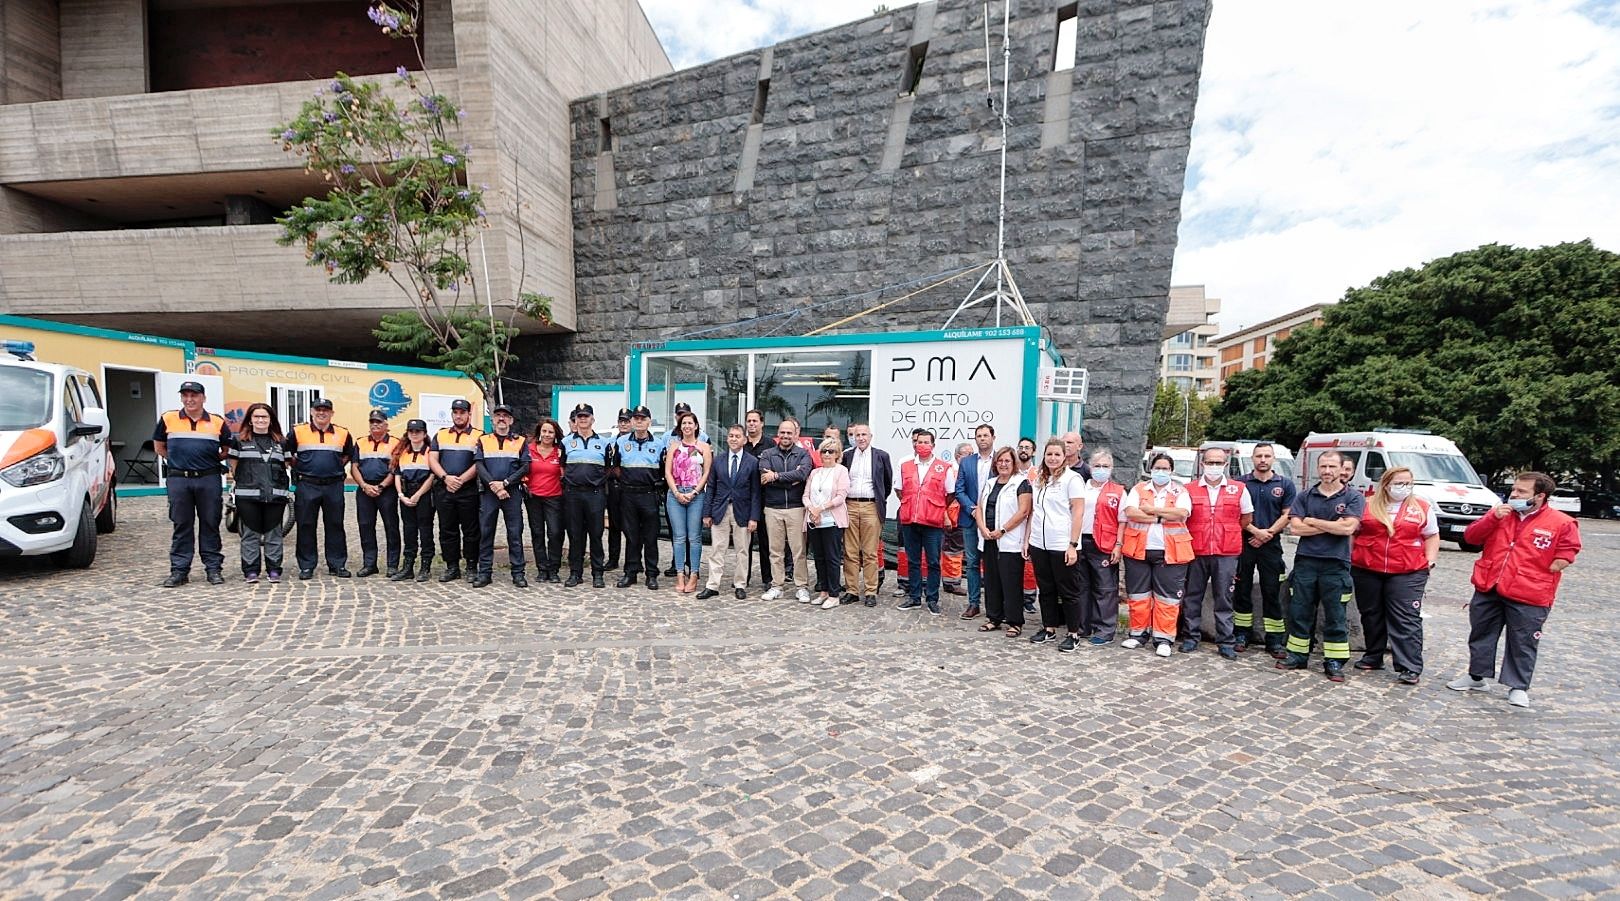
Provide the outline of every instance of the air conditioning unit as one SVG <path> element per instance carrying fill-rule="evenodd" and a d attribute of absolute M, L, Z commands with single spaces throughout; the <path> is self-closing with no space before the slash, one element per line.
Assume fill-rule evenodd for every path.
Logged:
<path fill-rule="evenodd" d="M 1087 398 L 1088 384 L 1088 372 L 1085 368 L 1056 367 L 1040 369 L 1038 373 L 1037 398 L 1044 401 L 1058 401 L 1074 403 L 1085 403 Z"/>

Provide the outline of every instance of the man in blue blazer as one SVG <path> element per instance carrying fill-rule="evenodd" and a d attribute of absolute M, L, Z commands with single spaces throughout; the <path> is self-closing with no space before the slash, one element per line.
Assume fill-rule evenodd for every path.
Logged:
<path fill-rule="evenodd" d="M 887 511 L 887 500 L 893 491 L 893 472 L 889 455 L 882 449 L 872 446 L 870 427 L 862 422 L 849 426 L 848 434 L 853 446 L 843 452 L 842 463 L 850 474 L 851 486 L 846 498 L 849 526 L 846 534 L 843 581 L 846 591 L 840 598 L 843 603 L 863 602 L 867 607 L 876 607 L 880 570 L 884 564 L 878 553 L 882 527 Z"/>
<path fill-rule="evenodd" d="M 995 430 L 990 424 L 984 423 L 975 428 L 976 455 L 967 456 L 958 461 L 958 475 L 955 492 L 959 507 L 959 524 L 964 542 L 963 561 L 968 599 L 966 608 L 961 615 L 961 619 L 970 619 L 979 615 L 981 586 L 981 550 L 982 540 L 978 533 L 974 512 L 978 505 L 983 485 L 994 478 L 992 463 L 994 452 Z"/>
<path fill-rule="evenodd" d="M 717 597 L 726 567 L 728 552 L 735 549 L 733 586 L 736 599 L 744 600 L 749 566 L 747 549 L 762 517 L 762 495 L 757 458 L 745 450 L 746 438 L 742 425 L 731 425 L 727 432 L 726 451 L 715 454 L 709 475 L 703 524 L 711 529 L 710 574 L 705 588 L 696 594 L 698 601 Z"/>

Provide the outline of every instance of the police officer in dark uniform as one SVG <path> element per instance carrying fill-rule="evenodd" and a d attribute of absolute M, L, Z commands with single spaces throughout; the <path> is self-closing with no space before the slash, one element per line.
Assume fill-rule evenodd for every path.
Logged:
<path fill-rule="evenodd" d="M 605 570 L 611 571 L 619 567 L 620 563 L 623 534 L 623 519 L 621 509 L 621 495 L 617 467 L 608 473 L 606 512 L 607 518 L 606 561 Z M 631 409 L 627 407 L 619 409 L 615 440 L 630 432 Z"/>
<path fill-rule="evenodd" d="M 526 437 L 512 432 L 514 417 L 511 407 L 499 403 L 491 411 L 494 432 L 480 436 L 475 454 L 478 481 L 483 490 L 480 500 L 480 545 L 477 575 L 471 585 L 476 588 L 489 586 L 492 576 L 497 514 L 505 519 L 512 582 L 515 588 L 527 588 L 523 542 L 523 490 L 530 464 L 530 454 Z"/>
<path fill-rule="evenodd" d="M 589 544 L 593 587 L 605 587 L 602 542 L 606 501 L 605 487 L 609 468 L 616 464 L 612 441 L 593 431 L 594 411 L 591 405 L 580 402 L 570 414 L 571 432 L 561 445 L 565 461 L 563 477 L 565 527 L 568 535 L 570 576 L 564 583 L 565 588 L 581 585 L 587 540 Z"/>
<path fill-rule="evenodd" d="M 404 567 L 392 579 L 397 582 L 413 579 L 413 569 L 419 558 L 420 566 L 414 575 L 416 582 L 428 582 L 434 551 L 434 544 L 432 527 L 434 514 L 432 486 L 435 481 L 429 462 L 431 447 L 426 420 L 410 419 L 406 427 L 406 436 L 394 461 L 395 484 L 400 495 L 400 511 L 404 548 Z"/>
<path fill-rule="evenodd" d="M 377 518 L 382 518 L 385 541 L 387 577 L 391 579 L 397 574 L 401 547 L 398 494 L 392 469 L 392 455 L 395 439 L 388 433 L 387 416 L 381 409 L 371 409 L 369 416 L 369 434 L 356 442 L 357 454 L 351 466 L 351 474 L 357 485 L 356 498 L 357 518 L 362 554 L 362 565 L 355 576 L 366 577 L 378 574 Z"/>
<path fill-rule="evenodd" d="M 442 429 L 434 436 L 429 457 L 430 466 L 437 481 L 434 487 L 434 505 L 440 521 L 440 548 L 446 567 L 438 582 L 447 583 L 462 577 L 460 566 L 463 559 L 467 561 L 469 581 L 475 576 L 480 542 L 478 517 L 479 511 L 479 489 L 476 474 L 475 450 L 481 431 L 471 426 L 471 404 L 462 398 L 451 403 L 452 427 Z"/>
<path fill-rule="evenodd" d="M 657 543 L 665 486 L 663 467 L 665 443 L 650 433 L 651 415 L 647 406 L 639 406 L 631 412 L 631 432 L 614 440 L 621 485 L 625 540 L 624 572 L 616 584 L 621 588 L 633 586 L 641 572 L 645 571 L 648 590 L 657 590 Z"/>
<path fill-rule="evenodd" d="M 313 577 L 317 563 L 316 522 L 323 519 L 325 528 L 324 547 L 326 563 L 331 574 L 343 578 L 352 576 L 347 567 L 347 547 L 344 521 L 345 469 L 357 452 L 349 430 L 332 424 L 333 404 L 328 398 L 318 398 L 311 405 L 310 421 L 296 426 L 285 440 L 285 451 L 294 457 L 292 472 L 295 484 L 294 507 L 297 526 L 296 553 L 300 579 L 307 580 Z"/>
<path fill-rule="evenodd" d="M 152 439 L 156 454 L 164 459 L 169 517 L 173 527 L 170 556 L 170 573 L 161 586 L 174 587 L 187 583 L 195 549 L 201 555 L 209 584 L 222 584 L 223 553 L 219 527 L 223 513 L 222 458 L 237 444 L 222 416 L 213 416 L 204 409 L 205 387 L 197 381 L 185 381 L 180 385 L 181 409 L 165 412 L 157 422 Z"/>

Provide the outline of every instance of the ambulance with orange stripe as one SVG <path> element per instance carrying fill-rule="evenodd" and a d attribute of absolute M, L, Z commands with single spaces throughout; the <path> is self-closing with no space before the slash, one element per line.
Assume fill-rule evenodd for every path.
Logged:
<path fill-rule="evenodd" d="M 0 557 L 52 555 L 58 565 L 77 568 L 90 567 L 95 557 L 98 532 L 112 532 L 116 525 L 115 460 L 110 450 L 108 414 L 98 385 L 90 374 L 74 367 L 34 361 L 31 342 L 0 341 Z"/>

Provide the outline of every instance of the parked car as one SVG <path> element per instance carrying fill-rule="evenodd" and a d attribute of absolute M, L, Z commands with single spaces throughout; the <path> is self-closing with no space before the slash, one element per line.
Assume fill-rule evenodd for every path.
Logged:
<path fill-rule="evenodd" d="M 78 368 L 34 361 L 32 342 L 0 342 L 0 556 L 51 556 L 59 566 L 88 568 L 95 559 L 98 533 L 111 533 L 116 527 L 115 459 L 109 446 L 109 418 L 95 377 Z"/>
<path fill-rule="evenodd" d="M 1551 508 L 1571 515 L 1580 515 L 1582 508 L 1582 496 L 1578 491 L 1567 488 L 1558 488 L 1549 499 L 1548 504 Z"/>
<path fill-rule="evenodd" d="M 1486 485 L 1453 441 L 1421 430 L 1379 429 L 1366 432 L 1340 433 L 1309 433 L 1296 455 L 1299 490 L 1305 491 L 1317 482 L 1317 462 L 1322 453 L 1333 450 L 1352 463 L 1354 472 L 1349 485 L 1369 496 L 1388 467 L 1405 467 L 1412 470 L 1416 494 L 1435 504 L 1442 538 L 1456 542 L 1466 551 L 1477 551 L 1481 548 L 1462 542 L 1465 528 L 1502 501 Z"/>

